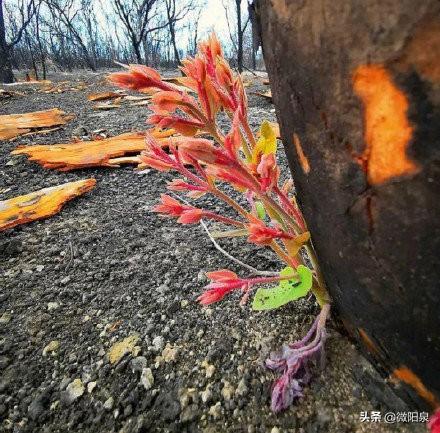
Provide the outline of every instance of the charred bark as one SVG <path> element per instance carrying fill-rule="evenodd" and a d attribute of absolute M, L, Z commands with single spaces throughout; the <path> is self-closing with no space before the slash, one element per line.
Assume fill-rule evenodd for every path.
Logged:
<path fill-rule="evenodd" d="M 14 80 L 13 71 L 12 73 L 11 53 L 12 49 L 11 45 L 6 42 L 6 35 L 4 19 L 3 10 L 3 0 L 0 0 L 0 83 L 12 83 Z"/>
<path fill-rule="evenodd" d="M 14 76 L 12 70 L 11 57 L 11 53 L 9 47 L 1 47 L 0 52 L 0 83 L 12 83 L 14 80 Z"/>
<path fill-rule="evenodd" d="M 237 21 L 237 68 L 240 73 L 243 71 L 243 37 L 244 29 L 242 32 L 242 27 L 241 4 L 241 0 L 235 0 L 236 11 Z"/>
<path fill-rule="evenodd" d="M 0 0 L 0 82 L 7 83 L 12 83 L 14 80 L 12 69 L 12 53 L 15 45 L 19 43 L 24 32 L 34 16 L 36 12 L 36 5 L 35 0 L 30 0 L 25 4 L 23 2 L 19 8 L 20 23 L 15 34 L 13 36 L 11 41 L 7 43 L 6 36 L 6 32 L 3 9 L 3 0 Z"/>
<path fill-rule="evenodd" d="M 256 0 L 256 7 L 262 36 L 264 57 L 268 71 L 284 143 L 296 185 L 299 201 L 308 222 L 322 269 L 336 308 L 347 329 L 381 366 L 382 371 L 400 383 L 404 397 L 421 408 L 439 406 L 440 394 L 440 282 L 440 4 L 436 1 L 414 2 L 410 0 L 366 1 L 361 6 L 349 0 Z"/>

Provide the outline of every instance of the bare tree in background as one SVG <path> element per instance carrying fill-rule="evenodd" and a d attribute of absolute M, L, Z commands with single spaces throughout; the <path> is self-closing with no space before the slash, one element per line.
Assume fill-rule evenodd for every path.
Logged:
<path fill-rule="evenodd" d="M 81 20 L 84 24 L 87 36 L 87 45 L 90 55 L 93 59 L 93 63 L 96 68 L 97 62 L 98 36 L 97 33 L 98 29 L 98 25 L 95 11 L 94 10 L 94 4 L 93 0 L 81 0 L 81 14 L 80 16 Z"/>
<path fill-rule="evenodd" d="M 157 0 L 114 0 L 115 12 L 119 17 L 124 26 L 136 57 L 137 63 L 142 63 L 141 45 L 148 36 L 148 34 L 167 26 L 167 22 L 158 21 L 159 13 L 157 9 L 158 4 Z M 151 28 L 150 26 L 154 21 L 155 23 Z M 149 59 L 144 59 L 147 64 Z"/>
<path fill-rule="evenodd" d="M 28 77 L 32 76 L 32 78 L 39 79 L 39 66 L 41 65 L 42 78 L 46 80 L 46 74 L 47 70 L 46 65 L 46 47 L 40 30 L 42 2 L 35 2 L 35 10 L 30 22 L 23 30 L 23 36 L 20 42 L 15 46 L 12 61 L 13 68 L 24 64 L 27 69 L 31 69 L 34 71 Z M 5 9 L 8 15 L 9 28 L 10 32 L 17 32 L 17 27 L 14 18 L 17 16 L 15 8 L 9 3 Z M 18 63 L 18 58 L 22 59 L 22 63 Z"/>
<path fill-rule="evenodd" d="M 244 35 L 249 22 L 249 16 L 244 20 L 242 13 L 242 0 L 228 0 L 223 2 L 224 8 L 230 36 L 231 42 L 236 53 L 237 68 L 239 72 L 243 72 L 243 45 Z M 236 23 L 235 29 L 232 28 L 230 21 L 230 9 L 228 3 L 232 2 L 233 4 Z"/>
<path fill-rule="evenodd" d="M 52 30 L 57 31 L 60 38 L 63 39 L 66 35 L 62 33 L 65 29 L 69 38 L 69 42 L 75 44 L 79 49 L 88 67 L 94 71 L 96 71 L 96 66 L 93 57 L 90 52 L 90 47 L 87 46 L 81 30 L 84 26 L 84 24 L 81 19 L 81 11 L 85 8 L 89 8 L 92 0 L 83 0 L 77 7 L 77 2 L 74 0 L 44 0 L 52 16 Z M 65 28 L 63 30 L 60 24 Z"/>
<path fill-rule="evenodd" d="M 40 11 L 41 3 L 36 11 L 35 18 L 35 37 L 37 42 L 39 54 L 40 54 L 40 59 L 42 71 L 43 79 L 47 79 L 47 71 L 46 60 L 47 54 L 44 42 L 43 42 L 41 33 L 40 28 Z M 36 77 L 38 80 L 38 75 L 36 70 Z"/>
<path fill-rule="evenodd" d="M 206 6 L 204 2 L 196 11 L 194 18 L 194 20 L 191 20 L 188 25 L 188 31 L 189 35 L 188 40 L 188 46 L 187 50 L 190 55 L 193 56 L 196 54 L 199 35 L 198 36 L 200 18 L 204 7 Z"/>
<path fill-rule="evenodd" d="M 120 19 L 118 15 L 114 13 L 114 9 L 106 9 L 105 6 L 108 0 L 98 0 L 101 11 L 104 15 L 105 25 L 105 32 L 101 35 L 102 39 L 101 43 L 106 47 L 108 59 L 111 59 L 111 63 L 113 63 L 114 59 L 119 59 L 125 63 L 129 63 L 130 61 L 131 50 L 127 40 L 121 35 L 119 30 L 120 26 Z"/>
<path fill-rule="evenodd" d="M 165 0 L 166 14 L 167 21 L 169 32 L 170 40 L 174 53 L 174 60 L 176 64 L 180 64 L 181 61 L 176 41 L 176 26 L 178 22 L 182 20 L 187 16 L 189 12 L 193 11 L 195 6 L 193 0 L 181 1 L 183 0 Z"/>
<path fill-rule="evenodd" d="M 16 30 L 13 35 L 10 35 L 10 42 L 7 41 L 4 13 L 3 0 L 0 0 L 0 82 L 6 83 L 10 83 L 14 81 L 14 75 L 13 77 L 11 58 L 13 49 L 20 41 L 26 28 L 29 24 L 36 11 L 37 3 L 35 0 L 21 0 L 18 5 L 18 18 L 19 22 L 16 22 Z"/>
<path fill-rule="evenodd" d="M 248 5 L 248 9 L 249 19 L 251 24 L 252 42 L 251 58 L 252 60 L 252 69 L 255 70 L 257 69 L 256 58 L 257 52 L 261 44 L 260 36 L 258 28 L 257 18 L 255 8 L 255 4 L 251 1 Z"/>
<path fill-rule="evenodd" d="M 150 63 L 157 67 L 171 67 L 179 63 L 185 51 L 194 55 L 199 35 L 199 23 L 205 1 L 201 0 L 0 0 L 2 15 L 2 26 L 3 34 L 0 61 L 9 65 L 6 69 L 33 70 L 35 78 L 45 78 L 48 67 L 70 71 L 79 68 L 113 67 L 115 58 L 127 63 Z M 244 62 L 248 61 L 248 51 L 245 47 Z M 244 46 L 249 47 L 248 41 L 245 37 Z M 12 81 L 12 71 L 7 79 Z M 231 17 L 236 13 L 231 9 Z"/>

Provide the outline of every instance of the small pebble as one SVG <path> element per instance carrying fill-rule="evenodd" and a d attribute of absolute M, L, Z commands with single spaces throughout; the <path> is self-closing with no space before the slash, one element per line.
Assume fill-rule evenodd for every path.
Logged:
<path fill-rule="evenodd" d="M 209 410 L 209 415 L 210 415 L 215 419 L 217 419 L 221 417 L 222 411 L 222 407 L 220 402 L 215 403 L 217 404 L 211 406 Z"/>
<path fill-rule="evenodd" d="M 87 390 L 89 394 L 92 393 L 95 388 L 97 384 L 98 383 L 94 381 L 87 383 Z"/>
<path fill-rule="evenodd" d="M 43 348 L 43 356 L 47 356 L 48 353 L 52 353 L 52 354 L 58 350 L 60 346 L 60 342 L 57 340 L 53 340 Z"/>
<path fill-rule="evenodd" d="M 152 387 L 154 383 L 154 377 L 150 368 L 143 368 L 141 374 L 140 382 L 144 387 L 146 390 L 150 390 Z"/>
<path fill-rule="evenodd" d="M 59 308 L 59 304 L 56 302 L 49 302 L 47 305 L 48 312 L 49 311 L 57 310 Z"/>
<path fill-rule="evenodd" d="M 103 407 L 107 410 L 111 410 L 112 409 L 114 404 L 114 401 L 113 397 L 109 397 L 104 403 Z"/>
<path fill-rule="evenodd" d="M 74 380 L 69 384 L 64 392 L 63 397 L 62 395 L 63 402 L 69 405 L 83 395 L 85 387 L 84 386 L 82 382 L 79 378 L 78 378 Z"/>
<path fill-rule="evenodd" d="M 152 344 L 154 351 L 159 352 L 161 352 L 163 349 L 165 344 L 164 339 L 162 336 L 157 336 L 153 339 Z"/>
<path fill-rule="evenodd" d="M 10 313 L 8 312 L 4 312 L 0 317 L 0 324 L 5 324 L 9 323 L 12 317 Z"/>

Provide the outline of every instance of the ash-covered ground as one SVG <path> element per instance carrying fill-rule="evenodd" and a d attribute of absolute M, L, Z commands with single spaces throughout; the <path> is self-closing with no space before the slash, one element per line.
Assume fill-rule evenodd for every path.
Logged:
<path fill-rule="evenodd" d="M 12 157 L 9 152 L 19 145 L 67 143 L 75 136 L 90 137 L 94 130 L 103 129 L 108 136 L 145 128 L 146 108 L 123 104 L 121 108 L 103 112 L 93 110 L 86 94 L 114 89 L 103 82 L 104 74 L 79 73 L 50 76 L 53 81 L 86 81 L 89 85 L 85 90 L 51 94 L 40 93 L 35 86 L 13 87 L 25 94 L 0 102 L 0 114 L 11 114 L 57 107 L 75 115 L 74 120 L 52 134 L 27 136 L 0 144 L 0 201 L 45 187 L 90 177 L 96 178 L 98 186 L 89 193 L 68 203 L 60 213 L 46 220 L 25 225 L 0 233 L 0 430 L 7 432 L 88 432 L 92 433 L 189 432 L 217 433 L 228 432 L 335 432 L 423 432 L 425 427 L 415 424 L 361 423 L 360 411 L 409 411 L 384 385 L 372 386 L 379 378 L 333 322 L 329 323 L 325 370 L 319 371 L 301 399 L 288 410 L 278 415 L 272 414 L 269 407 L 271 382 L 277 377 L 262 365 L 268 353 L 286 343 L 303 337 L 319 310 L 312 300 L 305 299 L 271 312 L 253 312 L 249 306 L 240 306 L 235 296 L 204 309 L 194 302 L 206 283 L 204 272 L 222 268 L 231 269 L 243 275 L 247 273 L 217 251 L 200 226 L 181 226 L 150 211 L 172 176 L 152 171 L 142 174 L 135 173 L 132 167 L 87 169 L 68 173 L 46 170 L 22 157 Z M 258 269 L 277 270 L 283 267 L 269 251 L 247 245 L 242 239 L 221 242 L 230 253 Z M 257 128 L 263 119 L 276 121 L 273 104 L 251 92 L 267 89 L 258 79 L 248 88 L 252 128 Z M 118 356 L 114 344 L 121 341 L 133 349 L 113 365 L 108 356 Z M 215 210 L 220 204 L 205 198 L 203 203 Z M 285 162 L 281 161 L 286 177 L 289 173 Z"/>

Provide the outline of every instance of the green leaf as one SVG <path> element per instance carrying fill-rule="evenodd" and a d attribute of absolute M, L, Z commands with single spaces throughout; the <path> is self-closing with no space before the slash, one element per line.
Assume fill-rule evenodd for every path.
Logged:
<path fill-rule="evenodd" d="M 262 202 L 258 201 L 256 203 L 255 201 L 255 206 L 257 213 L 258 218 L 262 220 L 264 220 L 266 216 L 266 213 L 265 208 Z"/>
<path fill-rule="evenodd" d="M 278 285 L 275 288 L 267 289 L 262 288 L 258 289 L 255 295 L 252 306 L 253 310 L 269 310 L 277 308 L 289 302 L 300 298 L 306 296 L 312 287 L 313 277 L 312 272 L 306 266 L 300 265 L 297 269 L 298 278 L 294 278 L 287 280 L 280 281 Z M 295 270 L 290 267 L 285 267 L 280 273 L 281 276 L 288 276 L 294 274 Z"/>

